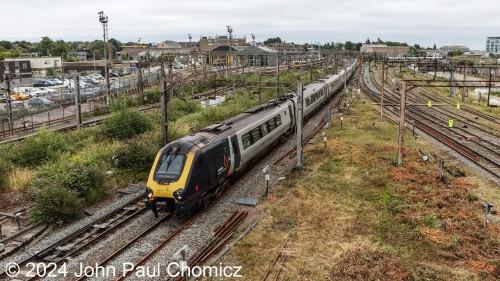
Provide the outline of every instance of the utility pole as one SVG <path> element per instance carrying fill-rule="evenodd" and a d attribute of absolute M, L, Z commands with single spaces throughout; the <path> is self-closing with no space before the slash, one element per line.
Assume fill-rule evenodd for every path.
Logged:
<path fill-rule="evenodd" d="M 384 101 L 384 95 L 385 77 L 385 69 L 386 65 L 385 60 L 382 65 L 382 77 L 381 94 L 380 111 L 380 121 L 383 121 L 383 117 Z"/>
<path fill-rule="evenodd" d="M 13 117 L 12 110 L 11 95 L 10 84 L 11 78 L 10 74 L 4 74 L 5 81 L 7 92 L 6 103 L 8 118 L 9 134 L 12 135 L 13 135 Z"/>
<path fill-rule="evenodd" d="M 300 171 L 302 168 L 302 133 L 303 111 L 303 83 L 299 83 L 298 87 L 298 91 L 297 120 L 297 128 L 296 132 L 297 140 L 297 162 L 296 169 Z"/>
<path fill-rule="evenodd" d="M 170 82 L 169 89 L 169 98 L 167 102 L 171 102 L 173 99 L 174 88 L 173 85 L 173 63 L 170 57 L 169 60 L 169 84 Z"/>
<path fill-rule="evenodd" d="M 276 96 L 278 99 L 279 93 L 279 82 L 280 84 L 279 75 L 280 75 L 279 70 L 280 70 L 279 67 L 279 53 L 277 53 L 277 58 L 276 75 Z"/>
<path fill-rule="evenodd" d="M 138 64 L 138 83 L 139 93 L 143 93 L 144 85 L 143 86 L 142 70 L 142 66 L 140 58 L 139 57 Z"/>
<path fill-rule="evenodd" d="M 168 102 L 166 94 L 165 68 L 165 61 L 163 55 L 159 57 L 161 61 L 160 64 L 161 71 L 160 76 L 161 98 L 161 110 L 162 114 L 161 118 L 162 126 L 162 146 L 165 146 L 168 142 L 168 121 L 167 102 Z"/>
<path fill-rule="evenodd" d="M 75 84 L 76 89 L 75 100 L 75 110 L 77 126 L 77 129 L 80 129 L 81 127 L 82 122 L 81 117 L 81 109 L 80 90 L 80 86 L 79 81 L 80 83 L 80 78 L 78 74 L 77 74 L 75 78 Z"/>
<path fill-rule="evenodd" d="M 403 161 L 403 153 L 402 151 L 404 144 L 405 120 L 406 94 L 406 81 L 403 80 L 401 83 L 402 84 L 401 88 L 400 105 L 400 115 L 399 122 L 398 143 L 398 166 L 401 166 Z"/>
<path fill-rule="evenodd" d="M 490 104 L 490 97 L 491 91 L 492 75 L 492 70 L 490 66 L 489 71 L 489 75 L 488 92 L 487 105 L 489 108 Z"/>
<path fill-rule="evenodd" d="M 463 83 L 465 86 L 467 71 L 467 60 L 465 60 L 464 63 L 463 79 Z M 465 97 L 467 92 L 467 88 L 465 87 L 463 87 L 462 90 L 462 102 L 466 101 L 465 100 Z"/>

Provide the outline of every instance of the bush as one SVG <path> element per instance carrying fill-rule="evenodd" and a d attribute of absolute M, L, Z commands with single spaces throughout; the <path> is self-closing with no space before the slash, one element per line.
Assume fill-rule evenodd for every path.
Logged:
<path fill-rule="evenodd" d="M 11 164 L 7 161 L 3 159 L 0 159 L 0 191 L 7 189 L 7 188 L 9 185 L 9 176 L 7 176 L 11 173 L 12 169 Z"/>
<path fill-rule="evenodd" d="M 152 128 L 152 124 L 150 120 L 145 116 L 139 112 L 123 109 L 115 115 L 105 120 L 103 126 L 103 130 L 105 135 L 110 138 L 115 139 L 126 139 L 134 137 L 136 135 L 146 132 Z"/>
<path fill-rule="evenodd" d="M 73 221 L 80 217 L 82 208 L 82 204 L 81 199 L 78 198 L 75 192 L 63 188 L 55 187 L 49 187 L 48 189 L 38 192 L 35 204 L 30 210 L 30 220 L 37 222 L 60 223 Z"/>
<path fill-rule="evenodd" d="M 168 115 L 169 121 L 175 121 L 184 116 L 190 114 L 197 112 L 202 110 L 201 105 L 198 103 L 190 101 L 190 102 L 178 99 L 175 99 L 169 104 L 168 109 Z"/>
<path fill-rule="evenodd" d="M 160 102 L 161 96 L 160 90 L 159 88 L 155 88 L 155 89 L 143 92 L 138 98 L 139 102 L 143 104 L 148 104 Z"/>
<path fill-rule="evenodd" d="M 150 169 L 154 161 L 157 151 L 150 148 L 150 146 L 142 145 L 143 144 L 132 143 L 123 148 L 119 150 L 115 153 L 115 165 L 117 168 L 129 170 L 141 173 L 149 172 Z"/>
<path fill-rule="evenodd" d="M 46 165 L 41 168 L 34 177 L 33 186 L 42 189 L 47 187 L 74 192 L 78 197 L 85 198 L 85 203 L 90 204 L 98 200 L 105 192 L 105 181 L 106 177 L 103 171 L 101 171 L 96 165 L 75 163 L 68 164 L 64 162 L 59 162 L 52 165 Z"/>
<path fill-rule="evenodd" d="M 47 161 L 55 160 L 60 156 L 61 152 L 67 149 L 67 143 L 61 135 L 56 133 L 47 131 L 46 129 L 42 127 L 37 136 L 25 139 L 17 148 L 13 150 L 10 156 L 11 161 L 22 166 L 32 166 L 39 165 Z"/>

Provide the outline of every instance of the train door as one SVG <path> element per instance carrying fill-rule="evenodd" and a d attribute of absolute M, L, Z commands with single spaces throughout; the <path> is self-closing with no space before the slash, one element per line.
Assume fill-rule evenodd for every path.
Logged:
<path fill-rule="evenodd" d="M 241 157 L 239 148 L 237 135 L 236 134 L 232 136 L 231 137 L 231 142 L 233 150 L 234 157 L 233 161 L 234 165 L 234 169 L 237 169 L 240 165 Z"/>
<path fill-rule="evenodd" d="M 226 139 L 214 147 L 214 155 L 213 153 L 214 158 L 213 160 L 215 164 L 216 173 L 217 181 L 221 182 L 228 177 L 230 173 L 231 157 L 229 143 L 228 139 Z"/>
<path fill-rule="evenodd" d="M 210 188 L 216 185 L 217 183 L 217 177 L 216 166 L 214 161 L 215 155 L 214 151 L 211 149 L 205 152 L 205 155 L 204 160 L 206 164 L 208 172 L 209 180 L 209 184 Z"/>

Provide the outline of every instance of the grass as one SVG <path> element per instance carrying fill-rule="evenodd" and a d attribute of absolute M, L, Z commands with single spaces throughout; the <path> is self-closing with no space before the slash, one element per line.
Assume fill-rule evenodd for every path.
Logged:
<path fill-rule="evenodd" d="M 333 122 L 333 127 L 327 130 L 328 140 L 326 151 L 320 138 L 306 148 L 304 163 L 305 173 L 293 175 L 288 183 L 272 187 L 273 194 L 257 207 L 263 212 L 284 195 L 283 201 L 222 259 L 223 264 L 234 264 L 243 266 L 243 280 L 260 279 L 292 231 L 298 233 L 290 249 L 280 279 L 285 280 L 467 280 L 500 278 L 500 260 L 498 256 L 500 229 L 499 224 L 491 224 L 487 234 L 482 230 L 481 209 L 478 200 L 469 200 L 468 190 L 473 190 L 480 196 L 498 194 L 498 190 L 487 183 L 478 181 L 473 177 L 464 177 L 447 174 L 449 186 L 439 180 L 437 163 L 424 164 L 418 151 L 409 147 L 405 149 L 404 164 L 401 168 L 395 165 L 397 136 L 397 128 L 389 123 L 379 123 L 377 114 L 368 103 L 364 104 L 357 102 L 354 108 L 354 124 L 344 124 L 344 130 L 339 129 L 339 120 Z M 416 147 L 425 150 L 431 144 L 421 138 Z M 407 133 L 406 143 L 410 145 L 411 136 Z M 376 122 L 373 135 L 371 129 L 372 122 Z"/>

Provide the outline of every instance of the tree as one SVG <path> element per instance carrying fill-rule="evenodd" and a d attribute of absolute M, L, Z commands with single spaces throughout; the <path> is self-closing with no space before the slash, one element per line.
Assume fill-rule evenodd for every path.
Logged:
<path fill-rule="evenodd" d="M 371 44 L 371 42 L 369 38 L 368 37 L 365 41 L 366 44 Z"/>
<path fill-rule="evenodd" d="M 54 44 L 53 40 L 46 36 L 47 37 L 42 37 L 42 39 L 38 44 L 37 48 L 37 52 L 38 52 L 43 55 L 50 55 L 51 52 Z"/>
<path fill-rule="evenodd" d="M 104 56 L 104 42 L 101 40 L 96 40 L 91 43 L 90 44 L 90 50 L 95 53 L 96 59 L 102 59 Z"/>
<path fill-rule="evenodd" d="M 13 44 L 9 41 L 2 40 L 1 42 L 0 40 L 0 46 L 4 48 L 5 49 L 11 49 L 13 48 Z"/>
<path fill-rule="evenodd" d="M 52 55 L 57 56 L 62 56 L 64 52 L 67 56 L 69 48 L 64 40 L 57 40 L 53 45 L 52 51 Z"/>
<path fill-rule="evenodd" d="M 113 50 L 114 54 L 116 52 L 120 52 L 122 49 L 122 43 L 116 39 L 114 38 L 112 38 L 107 41 L 113 45 Z"/>
<path fill-rule="evenodd" d="M 459 49 L 454 49 L 456 50 L 449 51 L 447 54 L 448 57 L 458 56 L 463 55 L 464 52 L 463 51 Z"/>
<path fill-rule="evenodd" d="M 435 43 L 433 46 L 433 50 L 436 50 L 437 48 Z"/>
<path fill-rule="evenodd" d="M 384 41 L 379 38 L 378 37 L 376 43 L 379 44 L 384 44 Z"/>
<path fill-rule="evenodd" d="M 356 45 L 350 41 L 346 41 L 344 47 L 345 50 L 348 51 L 354 51 L 356 47 Z"/>
<path fill-rule="evenodd" d="M 278 43 L 282 43 L 282 41 L 280 37 L 275 37 L 277 38 L 270 38 L 266 40 L 263 42 L 265 46 L 266 45 Z"/>

